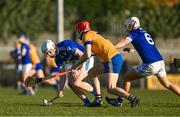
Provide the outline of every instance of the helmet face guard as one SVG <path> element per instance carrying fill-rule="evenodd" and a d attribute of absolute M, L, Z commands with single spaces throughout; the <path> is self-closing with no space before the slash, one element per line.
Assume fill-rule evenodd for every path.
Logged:
<path fill-rule="evenodd" d="M 135 22 L 131 20 L 127 20 L 125 23 L 125 26 L 128 31 L 130 31 L 134 29 Z"/>
<path fill-rule="evenodd" d="M 55 44 L 50 40 L 45 40 L 41 46 L 41 49 L 42 53 L 46 54 L 50 51 L 52 50 L 55 51 Z"/>
<path fill-rule="evenodd" d="M 134 29 L 136 29 L 140 27 L 140 23 L 138 18 L 136 17 L 131 17 L 127 19 L 124 24 L 127 30 L 130 31 Z"/>

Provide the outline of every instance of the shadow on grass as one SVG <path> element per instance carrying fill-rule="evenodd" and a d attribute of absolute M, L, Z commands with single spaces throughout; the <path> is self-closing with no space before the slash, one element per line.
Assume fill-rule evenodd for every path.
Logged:
<path fill-rule="evenodd" d="M 153 104 L 154 107 L 158 107 L 167 108 L 180 108 L 180 104 L 174 104 L 170 103 L 172 104 L 168 103 L 159 103 L 157 104 Z"/>
<path fill-rule="evenodd" d="M 52 105 L 46 106 L 42 104 L 38 103 L 20 103 L 17 105 L 22 106 L 33 106 L 31 107 L 35 106 L 34 107 L 40 106 L 38 107 L 60 107 L 58 106 L 63 107 L 69 107 L 74 108 L 72 107 L 78 108 L 76 107 L 80 108 L 78 107 L 83 108 L 85 107 L 90 108 L 99 108 L 99 107 L 88 107 L 84 105 L 81 103 L 53 103 Z M 106 105 L 101 106 L 100 108 L 108 108 L 108 106 Z"/>

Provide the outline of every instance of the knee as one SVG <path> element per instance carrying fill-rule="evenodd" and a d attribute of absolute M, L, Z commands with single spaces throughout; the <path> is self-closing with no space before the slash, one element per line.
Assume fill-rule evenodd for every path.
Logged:
<path fill-rule="evenodd" d="M 80 86 L 80 82 L 78 81 L 74 81 L 73 84 L 74 86 L 79 87 Z"/>

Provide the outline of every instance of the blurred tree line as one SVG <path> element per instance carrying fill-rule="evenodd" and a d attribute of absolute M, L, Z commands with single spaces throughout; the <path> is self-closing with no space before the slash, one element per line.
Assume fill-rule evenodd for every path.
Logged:
<path fill-rule="evenodd" d="M 154 37 L 165 38 L 165 39 L 170 38 L 176 38 L 180 37 L 180 4 L 179 0 L 64 0 L 64 20 L 65 30 L 73 30 L 75 22 L 86 19 L 93 25 L 91 26 L 101 32 L 113 35 L 119 36 L 124 34 L 123 25 L 124 20 L 131 16 L 136 16 L 140 18 L 141 24 L 143 28 L 151 33 Z M 56 9 L 57 7 L 57 0 L 0 0 L 0 39 L 5 40 L 11 36 L 16 35 L 20 32 L 24 32 L 33 37 L 36 37 L 38 34 L 46 32 L 51 33 L 56 33 L 57 13 Z"/>

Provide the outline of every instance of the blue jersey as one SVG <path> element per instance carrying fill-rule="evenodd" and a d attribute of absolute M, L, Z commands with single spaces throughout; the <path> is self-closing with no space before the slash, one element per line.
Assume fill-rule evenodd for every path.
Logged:
<path fill-rule="evenodd" d="M 30 49 L 28 45 L 23 43 L 21 46 L 21 52 L 22 52 L 24 48 L 26 50 L 26 54 L 23 56 L 22 57 L 22 64 L 27 64 L 31 63 L 30 54 Z"/>
<path fill-rule="evenodd" d="M 77 49 L 78 49 L 83 52 L 84 52 L 85 48 L 84 50 L 84 47 L 79 44 L 74 42 L 70 40 L 67 40 L 63 41 L 57 44 L 56 46 L 58 50 L 58 53 L 55 57 L 55 61 L 58 67 L 62 67 L 62 65 L 66 62 L 71 61 L 75 61 L 79 59 L 79 56 L 76 56 L 75 53 Z"/>
<path fill-rule="evenodd" d="M 137 51 L 143 62 L 144 63 L 151 63 L 163 60 L 163 59 L 159 52 L 155 46 L 153 41 L 151 37 L 147 32 L 140 28 L 130 31 L 127 38 L 131 41 L 134 47 Z"/>

